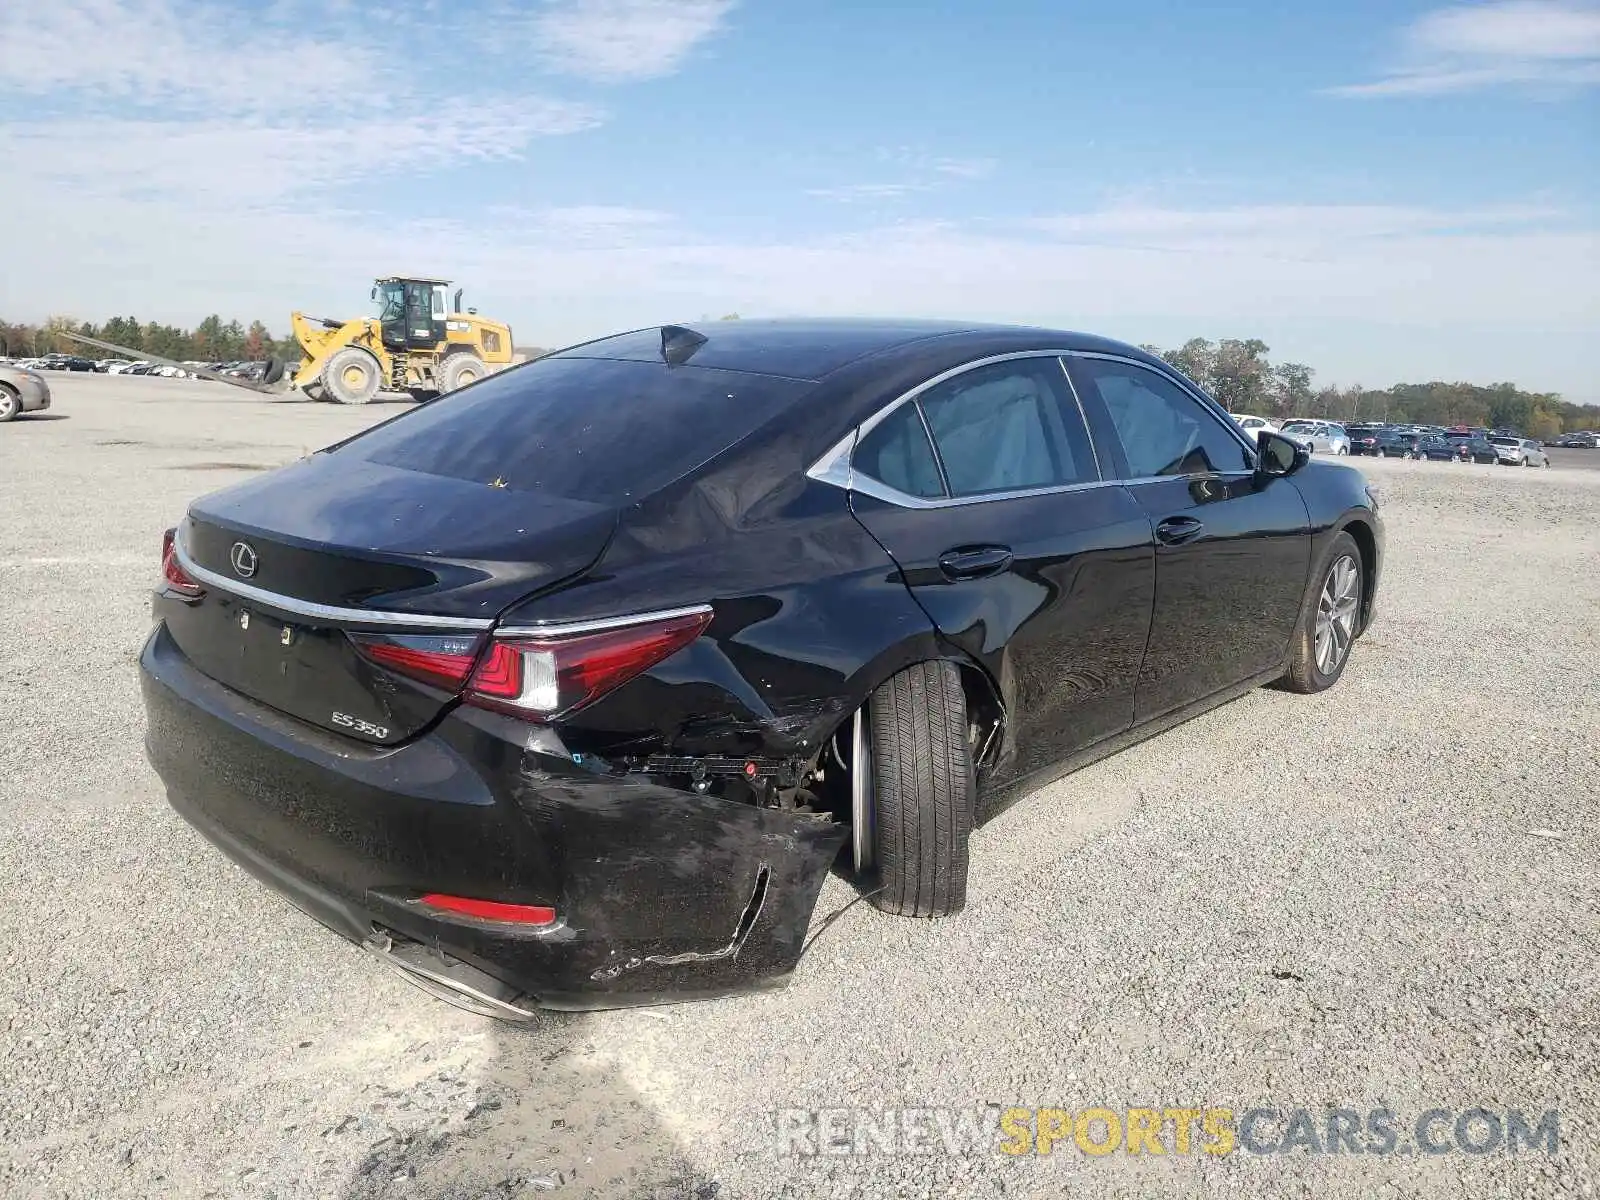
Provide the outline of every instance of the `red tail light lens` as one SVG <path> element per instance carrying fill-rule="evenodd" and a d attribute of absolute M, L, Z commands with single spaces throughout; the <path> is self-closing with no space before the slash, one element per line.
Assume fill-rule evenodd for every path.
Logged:
<path fill-rule="evenodd" d="M 514 904 L 468 898 L 438 893 L 420 896 L 420 904 L 442 911 L 486 921 L 505 922 L 536 926 L 546 926 L 555 924 L 557 916 L 555 908 L 547 906 Z"/>
<path fill-rule="evenodd" d="M 204 589 L 184 572 L 177 559 L 175 547 L 176 535 L 175 529 L 168 529 L 163 533 L 162 570 L 164 585 L 167 590 L 185 598 L 194 599 L 204 595 Z"/>
<path fill-rule="evenodd" d="M 466 702 L 518 715 L 547 719 L 567 714 L 592 702 L 655 665 L 694 641 L 712 620 L 710 609 L 695 609 L 615 628 L 567 634 L 523 634 L 495 640 L 469 680 Z"/>
<path fill-rule="evenodd" d="M 477 638 L 367 634 L 351 634 L 351 639 L 361 654 L 371 661 L 404 676 L 454 692 L 458 691 L 471 674 L 478 652 Z"/>

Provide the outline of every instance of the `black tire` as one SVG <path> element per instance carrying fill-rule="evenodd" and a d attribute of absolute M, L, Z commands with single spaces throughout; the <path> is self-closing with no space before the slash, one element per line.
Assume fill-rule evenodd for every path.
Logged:
<path fill-rule="evenodd" d="M 20 393 L 6 384 L 0 382 L 0 424 L 14 420 L 22 410 L 22 404 Z"/>
<path fill-rule="evenodd" d="M 379 362 L 370 352 L 354 346 L 346 346 L 335 352 L 326 363 L 321 374 L 320 381 L 329 399 L 341 404 L 362 405 L 369 403 L 376 395 L 383 380 Z"/>
<path fill-rule="evenodd" d="M 439 371 L 440 392 L 449 393 L 487 376 L 489 372 L 483 360 L 473 352 L 454 353 L 446 358 Z"/>
<path fill-rule="evenodd" d="M 878 880 L 883 889 L 871 898 L 878 909 L 898 915 L 930 917 L 954 915 L 965 907 L 975 787 L 965 699 L 957 666 L 947 662 L 925 662 L 906 668 L 877 688 L 869 703 L 873 779 L 874 843 Z"/>
<path fill-rule="evenodd" d="M 1350 534 L 1341 532 L 1334 540 L 1313 577 L 1313 587 L 1307 595 L 1291 649 L 1290 668 L 1281 681 L 1289 690 L 1303 694 L 1313 694 L 1331 688 L 1343 674 L 1356 639 L 1362 631 L 1360 623 L 1365 584 L 1365 568 L 1358 545 Z M 1334 574 L 1346 562 L 1354 566 L 1353 592 L 1354 608 L 1349 617 L 1348 635 L 1335 662 L 1319 659 L 1318 630 L 1320 612 L 1327 608 L 1325 593 L 1333 586 L 1338 598 L 1333 607 L 1340 612 L 1344 612 L 1343 599 L 1348 587 L 1332 585 Z"/>
<path fill-rule="evenodd" d="M 313 381 L 302 388 L 303 394 L 310 400 L 314 402 L 322 402 L 328 399 L 324 387 L 320 381 Z"/>

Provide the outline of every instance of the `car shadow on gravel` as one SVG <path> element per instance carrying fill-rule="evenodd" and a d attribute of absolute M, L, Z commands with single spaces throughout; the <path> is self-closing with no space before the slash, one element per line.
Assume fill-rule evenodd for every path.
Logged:
<path fill-rule="evenodd" d="M 449 1040 L 471 1042 L 481 1033 L 487 1044 L 473 1050 L 470 1063 L 444 1067 L 422 1082 L 383 1089 L 391 1119 L 385 1136 L 373 1142 L 339 1194 L 347 1200 L 400 1196 L 445 1200 L 484 1200 L 494 1197 L 530 1197 L 548 1192 L 563 1199 L 622 1197 L 631 1200 L 713 1200 L 721 1185 L 694 1168 L 654 1111 L 625 1078 L 624 1069 L 604 1050 L 617 1034 L 606 1023 L 655 1020 L 651 1014 L 627 1013 L 598 1014 L 546 1013 L 523 1025 L 475 1017 L 466 1035 Z M 399 1132 L 402 1109 L 438 1112 L 426 1125 Z M 366 1125 L 353 1115 L 345 1120 Z"/>

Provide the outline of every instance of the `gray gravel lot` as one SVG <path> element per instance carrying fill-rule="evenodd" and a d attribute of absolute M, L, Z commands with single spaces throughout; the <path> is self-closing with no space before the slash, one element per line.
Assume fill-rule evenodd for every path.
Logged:
<path fill-rule="evenodd" d="M 400 410 L 275 402 L 188 381 L 55 377 L 52 413 L 0 428 L 0 593 L 7 633 L 0 645 L 0 798 L 0 1194 L 22 1196 L 526 1196 L 822 1196 L 1299 1195 L 1324 1197 L 1592 1195 L 1600 1179 L 1600 905 L 1594 892 L 1600 833 L 1600 452 L 1567 452 L 1550 471 L 1388 461 L 1361 464 L 1384 491 L 1390 550 L 1377 621 L 1336 690 L 1312 699 L 1266 689 L 1048 788 L 977 834 L 970 909 L 955 921 L 917 924 L 856 906 L 819 942 L 785 991 L 669 1009 L 547 1018 L 526 1029 L 488 1023 L 426 998 L 250 880 L 171 813 L 144 756 L 135 670 L 162 533 L 192 496 L 281 463 Z M 998 1155 L 993 1135 L 963 1154 L 779 1155 L 770 1134 L 774 1109 L 1051 1106 L 1395 1109 L 1404 1127 L 1429 1108 L 1560 1110 L 1559 1153 L 1086 1155 L 1065 1142 L 1046 1158 Z M 818 920 L 854 894 L 830 881 Z"/>

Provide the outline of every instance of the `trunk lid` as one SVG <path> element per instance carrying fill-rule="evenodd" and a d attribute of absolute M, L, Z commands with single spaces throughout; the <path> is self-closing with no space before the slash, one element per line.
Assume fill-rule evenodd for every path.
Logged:
<path fill-rule="evenodd" d="M 206 591 L 198 600 L 167 605 L 166 624 L 181 650 L 202 671 L 236 691 L 318 726 L 379 744 L 391 744 L 424 728 L 455 694 L 387 670 L 360 654 L 350 634 L 368 632 L 450 638 L 458 653 L 481 642 L 496 616 L 516 600 L 582 573 L 600 557 L 616 524 L 616 507 L 388 466 L 346 454 L 321 454 L 195 502 L 177 533 L 180 562 Z"/>

